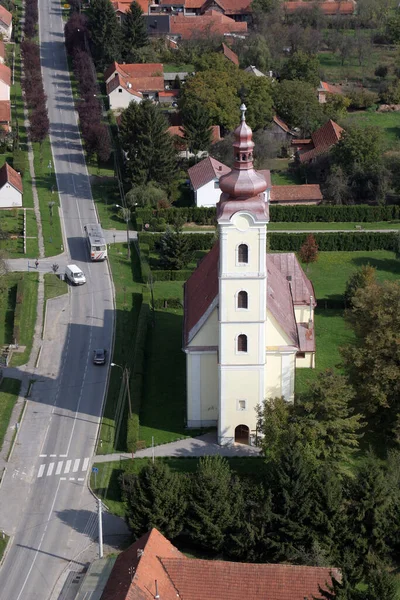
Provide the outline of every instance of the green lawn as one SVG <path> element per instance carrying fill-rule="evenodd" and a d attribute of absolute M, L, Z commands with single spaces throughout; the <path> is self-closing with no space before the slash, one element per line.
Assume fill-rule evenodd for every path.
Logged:
<path fill-rule="evenodd" d="M 171 63 L 169 64 L 164 64 L 163 67 L 164 73 L 185 72 L 186 72 L 190 73 L 195 71 L 195 68 L 193 64 L 177 64 Z"/>
<path fill-rule="evenodd" d="M 46 302 L 50 299 L 68 293 L 68 286 L 66 281 L 61 280 L 58 276 L 53 273 L 48 273 L 44 275 L 44 301 Z"/>
<path fill-rule="evenodd" d="M 330 51 L 319 52 L 318 57 L 321 69 L 321 77 L 328 82 L 339 84 L 350 82 L 361 82 L 365 85 L 377 88 L 379 84 L 379 81 L 374 74 L 375 68 L 379 65 L 394 66 L 396 62 L 397 51 L 395 46 L 385 47 L 373 46 L 367 54 L 363 65 L 360 66 L 357 57 L 353 55 L 342 67 L 340 56 Z M 353 31 L 350 35 L 354 35 Z"/>
<path fill-rule="evenodd" d="M 1 534 L 0 537 L 0 562 L 3 556 L 9 539 L 7 535 L 3 538 Z"/>
<path fill-rule="evenodd" d="M 20 329 L 20 336 L 19 345 L 26 347 L 24 351 L 20 353 L 14 353 L 11 360 L 10 366 L 19 366 L 24 364 L 28 361 L 32 347 L 34 331 L 37 314 L 38 277 L 38 273 L 33 272 L 27 273 L 18 273 L 8 274 L 7 277 L 17 282 L 18 278 L 24 278 L 26 282 L 24 299 L 22 305 L 22 309 Z M 8 339 L 2 343 L 9 343 L 14 340 Z M 11 326 L 11 339 L 12 337 L 12 324 Z"/>
<path fill-rule="evenodd" d="M 13 408 L 17 400 L 20 391 L 21 381 L 19 380 L 5 377 L 0 384 L 0 449 L 3 446 L 4 438 L 8 428 Z M 0 557 L 1 555 L 1 545 L 0 547 Z M 1 542 L 1 535 L 0 537 L 0 544 Z"/>
<path fill-rule="evenodd" d="M 138 473 L 152 459 L 146 459 L 135 458 L 132 460 L 126 460 L 104 463 L 94 463 L 99 470 L 95 478 L 92 472 L 90 481 L 91 487 L 96 495 L 104 500 L 105 503 L 112 513 L 122 517 L 125 517 L 125 507 L 121 499 L 120 477 L 125 473 Z M 252 457 L 235 457 L 227 459 L 232 469 L 241 477 L 251 476 L 254 480 L 262 475 L 264 462 L 262 458 Z M 167 458 L 157 458 L 156 460 L 165 462 L 173 471 L 189 473 L 193 473 L 197 469 L 199 458 L 186 457 L 178 458 L 169 457 Z"/>
<path fill-rule="evenodd" d="M 382 133 L 384 141 L 384 150 L 400 151 L 400 114 L 397 112 L 379 113 L 375 111 L 359 111 L 347 114 L 341 125 L 345 128 L 351 125 L 356 125 L 361 127 L 374 126 L 379 128 Z"/>
<path fill-rule="evenodd" d="M 268 225 L 268 231 L 303 230 L 344 230 L 357 231 L 358 226 L 365 230 L 380 229 L 400 229 L 400 221 L 394 221 L 390 222 L 359 222 L 361 223 L 337 222 L 330 223 L 324 222 L 311 222 L 307 223 L 295 222 L 270 222 Z"/>
<path fill-rule="evenodd" d="M 117 181 L 116 177 L 111 179 L 102 179 L 92 184 L 92 193 L 99 217 L 99 220 L 103 229 L 113 229 L 122 230 L 126 229 L 126 224 L 124 220 L 119 217 L 119 208 L 116 208 L 116 204 L 121 204 L 121 200 Z M 129 228 L 132 228 L 131 223 Z"/>
<path fill-rule="evenodd" d="M 290 170 L 283 170 L 281 171 L 277 171 L 271 172 L 271 181 L 272 185 L 297 185 L 303 183 L 300 179 L 298 175 L 294 172 Z"/>

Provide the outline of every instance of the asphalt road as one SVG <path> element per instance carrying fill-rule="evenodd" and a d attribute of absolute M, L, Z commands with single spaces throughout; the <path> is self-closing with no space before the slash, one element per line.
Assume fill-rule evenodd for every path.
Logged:
<path fill-rule="evenodd" d="M 77 117 L 74 108 L 63 41 L 63 26 L 60 0 L 40 0 L 39 11 L 42 67 L 51 125 L 51 139 L 70 259 L 82 268 L 87 278 L 87 284 L 69 291 L 65 307 L 50 328 L 51 338 L 36 381 L 10 465 L 0 490 L 0 527 L 13 534 L 11 546 L 0 572 L 0 600 L 47 600 L 62 570 L 95 538 L 95 501 L 87 489 L 86 480 L 90 469 L 89 460 L 93 452 L 106 384 L 107 368 L 94 366 L 91 362 L 92 349 L 96 347 L 111 347 L 114 314 L 112 286 L 106 263 L 89 263 L 83 232 L 83 224 L 95 220 L 95 212 L 77 125 Z"/>

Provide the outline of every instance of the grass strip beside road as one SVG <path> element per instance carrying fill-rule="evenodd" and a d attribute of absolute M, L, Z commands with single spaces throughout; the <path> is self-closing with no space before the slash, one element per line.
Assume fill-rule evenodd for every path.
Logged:
<path fill-rule="evenodd" d="M 20 380 L 4 377 L 0 385 L 0 449 L 3 446 L 4 438 L 8 428 L 12 412 L 19 395 L 21 384 Z M 0 535 L 0 543 L 1 541 L 1 533 Z"/>
<path fill-rule="evenodd" d="M 92 194 L 97 210 L 101 226 L 106 229 L 126 230 L 126 224 L 119 216 L 119 210 L 116 206 L 116 204 L 120 204 L 121 200 L 117 180 L 113 178 L 111 179 L 99 180 L 92 184 Z"/>
<path fill-rule="evenodd" d="M 2 559 L 8 543 L 9 538 L 5 533 L 3 538 L 2 532 L 1 531 L 0 534 L 0 563 Z"/>
<path fill-rule="evenodd" d="M 68 284 L 64 281 L 59 278 L 56 274 L 52 273 L 48 273 L 44 275 L 44 301 L 46 302 L 50 299 L 68 293 Z"/>
<path fill-rule="evenodd" d="M 34 272 L 14 274 L 12 275 L 25 278 L 25 288 L 24 297 L 22 305 L 22 309 L 20 327 L 20 335 L 19 346 L 25 346 L 25 350 L 20 353 L 14 352 L 11 361 L 10 366 L 19 366 L 25 364 L 29 359 L 33 343 L 33 338 L 37 315 L 38 281 L 38 273 Z"/>

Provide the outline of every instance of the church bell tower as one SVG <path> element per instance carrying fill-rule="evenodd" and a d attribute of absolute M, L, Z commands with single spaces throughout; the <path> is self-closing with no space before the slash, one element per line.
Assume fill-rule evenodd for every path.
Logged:
<path fill-rule="evenodd" d="M 266 342 L 265 338 L 267 277 L 266 262 L 266 226 L 268 222 L 268 206 L 265 193 L 268 185 L 263 175 L 254 169 L 252 132 L 245 119 L 246 106 L 241 105 L 241 122 L 234 133 L 234 166 L 230 172 L 220 178 L 221 197 L 217 207 L 217 216 L 220 245 L 219 280 L 219 354 L 218 358 L 219 398 L 218 440 L 221 445 L 228 445 L 236 442 L 249 443 L 255 433 L 256 421 L 256 406 L 263 401 L 265 388 Z"/>

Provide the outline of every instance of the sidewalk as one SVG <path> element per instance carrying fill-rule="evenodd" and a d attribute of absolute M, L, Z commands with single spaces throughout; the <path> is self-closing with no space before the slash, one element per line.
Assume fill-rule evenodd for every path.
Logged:
<path fill-rule="evenodd" d="M 239 444 L 227 447 L 218 446 L 216 438 L 216 433 L 211 432 L 195 438 L 189 438 L 137 451 L 134 455 L 134 458 L 139 458 L 152 457 L 154 452 L 154 457 L 197 457 L 213 455 L 219 455 L 227 457 L 256 457 L 261 453 L 261 448 Z M 118 461 L 122 459 L 132 459 L 132 454 L 126 453 L 114 453 L 116 454 L 100 455 L 94 456 L 92 460 L 95 463 Z"/>

